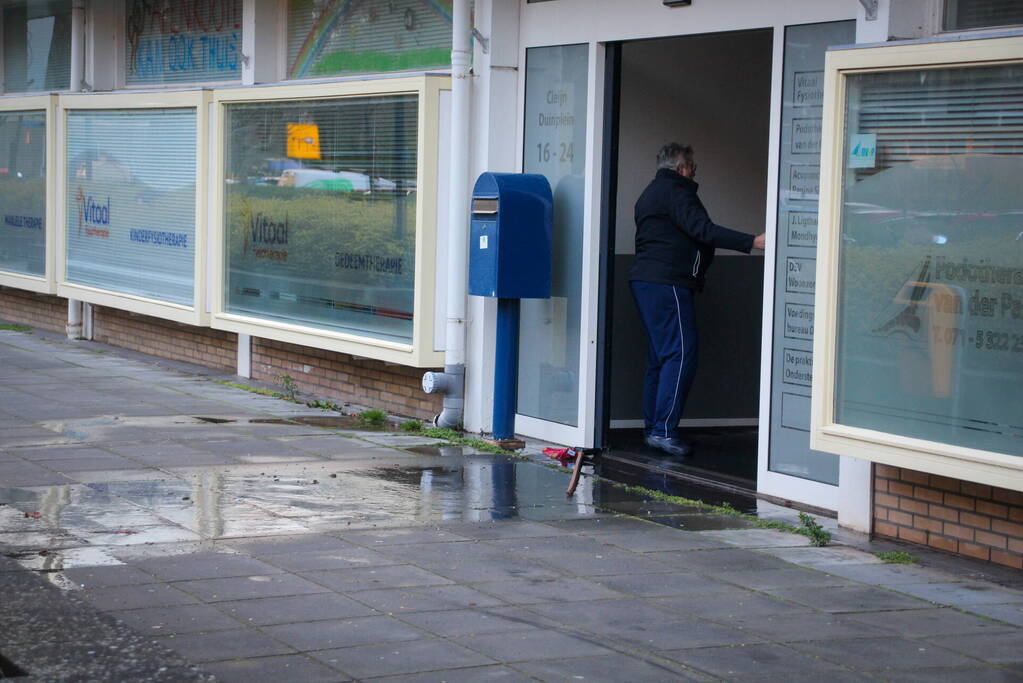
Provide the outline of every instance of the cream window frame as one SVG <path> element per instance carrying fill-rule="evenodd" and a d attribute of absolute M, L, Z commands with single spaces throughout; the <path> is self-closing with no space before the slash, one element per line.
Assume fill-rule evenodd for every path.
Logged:
<path fill-rule="evenodd" d="M 110 94 L 77 94 L 59 95 L 57 113 L 60 153 L 57 158 L 56 201 L 56 254 L 57 294 L 62 297 L 195 326 L 209 326 L 206 301 L 207 285 L 207 210 L 209 179 L 209 103 L 211 95 L 210 90 L 148 91 Z M 78 110 L 132 110 L 169 108 L 196 109 L 196 182 L 193 302 L 190 306 L 70 282 L 66 279 L 67 143 L 67 112 Z"/>
<path fill-rule="evenodd" d="M 34 96 L 0 97 L 0 112 L 22 111 L 27 112 L 44 112 L 46 119 L 46 166 L 47 170 L 45 182 L 46 193 L 44 238 L 45 242 L 45 269 L 43 277 L 0 270 L 0 285 L 45 294 L 52 294 L 56 292 L 55 266 L 56 242 L 55 189 L 56 133 L 54 124 L 55 120 L 56 95 L 39 95 Z"/>
<path fill-rule="evenodd" d="M 1023 62 L 1023 37 L 1011 37 L 834 50 L 826 55 L 823 120 L 816 298 L 816 332 L 814 342 L 815 365 L 812 384 L 811 447 L 818 450 L 938 475 L 1023 491 L 1023 457 L 953 445 L 840 424 L 835 421 L 834 407 L 836 384 L 839 253 L 844 146 L 846 79 L 849 75 L 896 70 L 917 70 L 991 65 Z"/>
<path fill-rule="evenodd" d="M 437 201 L 437 180 L 435 171 L 438 167 L 440 118 L 439 113 L 440 91 L 450 90 L 450 76 L 419 75 L 410 77 L 381 78 L 368 80 L 291 84 L 214 90 L 213 96 L 216 136 L 219 144 L 214 156 L 212 221 L 210 234 L 212 275 L 211 326 L 217 329 L 412 367 L 438 367 L 443 365 L 444 352 L 434 350 L 435 309 L 441 304 L 435 297 L 437 270 Z M 418 95 L 416 237 L 412 344 L 405 344 L 227 312 L 224 306 L 226 271 L 224 244 L 225 105 L 233 103 L 271 103 L 275 101 L 318 100 L 390 95 L 413 94 Z"/>

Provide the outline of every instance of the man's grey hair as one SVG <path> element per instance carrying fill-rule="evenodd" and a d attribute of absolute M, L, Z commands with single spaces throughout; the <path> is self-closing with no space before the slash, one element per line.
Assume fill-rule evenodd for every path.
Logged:
<path fill-rule="evenodd" d="M 672 142 L 663 146 L 658 153 L 657 158 L 657 165 L 658 169 L 674 169 L 690 160 L 693 155 L 693 148 L 687 144 L 681 144 Z"/>

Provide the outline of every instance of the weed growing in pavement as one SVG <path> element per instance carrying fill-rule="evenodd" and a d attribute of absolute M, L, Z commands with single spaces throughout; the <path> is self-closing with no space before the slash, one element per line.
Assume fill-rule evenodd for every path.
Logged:
<path fill-rule="evenodd" d="M 275 398 L 286 399 L 288 398 L 279 392 L 268 389 L 255 387 L 227 380 L 213 379 L 213 382 L 226 386 L 261 395 Z"/>
<path fill-rule="evenodd" d="M 306 405 L 311 408 L 322 409 L 320 410 L 339 412 L 344 412 L 344 406 L 338 404 L 330 401 L 319 399 L 306 402 Z"/>
<path fill-rule="evenodd" d="M 799 518 L 802 525 L 798 532 L 809 538 L 812 546 L 821 547 L 828 545 L 831 539 L 831 534 L 827 531 L 811 516 L 804 512 L 799 512 Z"/>
<path fill-rule="evenodd" d="M 420 433 L 424 436 L 432 438 L 447 440 L 455 442 L 462 438 L 461 434 L 455 430 L 446 428 L 430 427 L 431 428 L 422 429 Z"/>
<path fill-rule="evenodd" d="M 31 327 L 26 325 L 10 323 L 0 323 L 0 330 L 12 331 L 19 332 L 26 332 L 31 331 Z"/>
<path fill-rule="evenodd" d="M 709 504 L 702 501 L 671 495 L 655 490 L 636 485 L 629 485 L 592 475 L 593 477 L 602 479 L 608 484 L 631 493 L 643 495 L 653 500 L 668 502 L 682 506 L 691 507 L 719 514 L 737 517 L 750 522 L 757 528 L 766 529 L 771 529 L 793 533 L 802 533 L 800 528 L 784 522 L 762 519 L 755 516 L 740 512 L 729 503 L 725 502 L 719 505 Z"/>
<path fill-rule="evenodd" d="M 466 437 L 456 430 L 444 428 L 432 427 L 418 430 L 417 433 L 426 437 L 444 440 L 452 443 L 469 447 L 483 452 L 522 457 L 516 452 L 506 450 L 480 439 Z"/>
<path fill-rule="evenodd" d="M 284 397 L 291 401 L 296 402 L 299 388 L 294 378 L 287 374 L 279 374 L 274 376 L 274 380 L 280 384 L 282 388 Z"/>
<path fill-rule="evenodd" d="M 406 420 L 399 425 L 399 430 L 406 432 L 418 432 L 422 430 L 423 426 L 422 422 L 418 420 Z"/>
<path fill-rule="evenodd" d="M 887 551 L 885 552 L 878 552 L 874 554 L 885 563 L 892 564 L 913 564 L 919 561 L 916 557 L 902 551 Z"/>
<path fill-rule="evenodd" d="M 361 425 L 367 427 L 383 427 L 387 422 L 388 412 L 378 409 L 369 409 L 358 414 L 358 419 Z"/>

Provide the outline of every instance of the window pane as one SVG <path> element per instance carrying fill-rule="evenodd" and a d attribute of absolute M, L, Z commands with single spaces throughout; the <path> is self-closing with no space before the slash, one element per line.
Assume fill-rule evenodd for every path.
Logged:
<path fill-rule="evenodd" d="M 1020 181 L 1023 176 L 1023 66 L 1018 64 L 849 76 L 843 190 L 836 418 L 841 424 L 1023 456 L 1023 261 L 1023 204 Z"/>
<path fill-rule="evenodd" d="M 0 270 L 43 276 L 45 271 L 46 139 L 46 117 L 43 111 L 0 112 L 0 207 L 3 213 L 0 229 Z"/>
<path fill-rule="evenodd" d="M 71 0 L 32 0 L 28 1 L 5 3 L 3 10 L 3 32 L 4 92 L 19 92 L 65 90 L 69 88 L 70 82 Z"/>
<path fill-rule="evenodd" d="M 184 305 L 193 305 L 196 172 L 196 113 L 194 109 L 151 109 L 143 110 L 76 110 L 67 113 L 67 201 L 66 205 L 67 281 Z"/>
<path fill-rule="evenodd" d="M 240 78 L 242 43 L 242 0 L 173 0 L 157 3 L 146 0 L 125 0 L 125 79 L 127 85 L 152 85 L 236 80 Z"/>
<path fill-rule="evenodd" d="M 518 413 L 571 426 L 578 425 L 578 407 L 582 289 L 582 265 L 586 146 L 588 45 L 533 48 L 527 51 L 523 172 L 543 174 L 551 184 L 554 202 L 552 294 L 550 299 L 526 299 L 521 302 L 518 395 Z"/>
<path fill-rule="evenodd" d="M 345 74 L 376 73 L 450 67 L 452 40 L 451 0 L 363 0 L 359 2 L 337 2 L 333 0 L 288 0 L 288 78 L 306 78 Z"/>
<path fill-rule="evenodd" d="M 227 163 L 226 196 L 227 311 L 403 343 L 411 343 L 413 330 L 418 96 L 402 95 L 325 100 L 234 104 L 226 106 Z"/>
<path fill-rule="evenodd" d="M 1003 26 L 1023 24 L 1023 4 L 1018 0 L 946 0 L 945 15 L 945 30 L 962 30 L 978 28 Z"/>

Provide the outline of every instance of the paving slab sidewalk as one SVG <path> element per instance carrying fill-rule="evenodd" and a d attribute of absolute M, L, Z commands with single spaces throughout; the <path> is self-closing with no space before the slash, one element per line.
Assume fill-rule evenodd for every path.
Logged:
<path fill-rule="evenodd" d="M 652 502 L 587 477 L 573 499 L 564 499 L 565 474 L 530 461 L 480 454 L 438 455 L 405 450 L 429 442 L 291 422 L 310 408 L 220 385 L 181 367 L 167 368 L 91 345 L 73 345 L 38 334 L 0 333 L 0 580 L 0 654 L 39 680 L 69 680 L 75 666 L 83 679 L 272 681 L 415 680 L 569 681 L 696 680 L 1023 680 L 1023 591 L 1018 583 L 979 580 L 975 564 L 923 554 L 918 565 L 883 565 L 864 542 L 812 549 L 804 536 L 763 529 L 682 530 L 669 522 L 694 510 L 668 505 L 649 506 L 666 525 L 619 513 Z"/>

